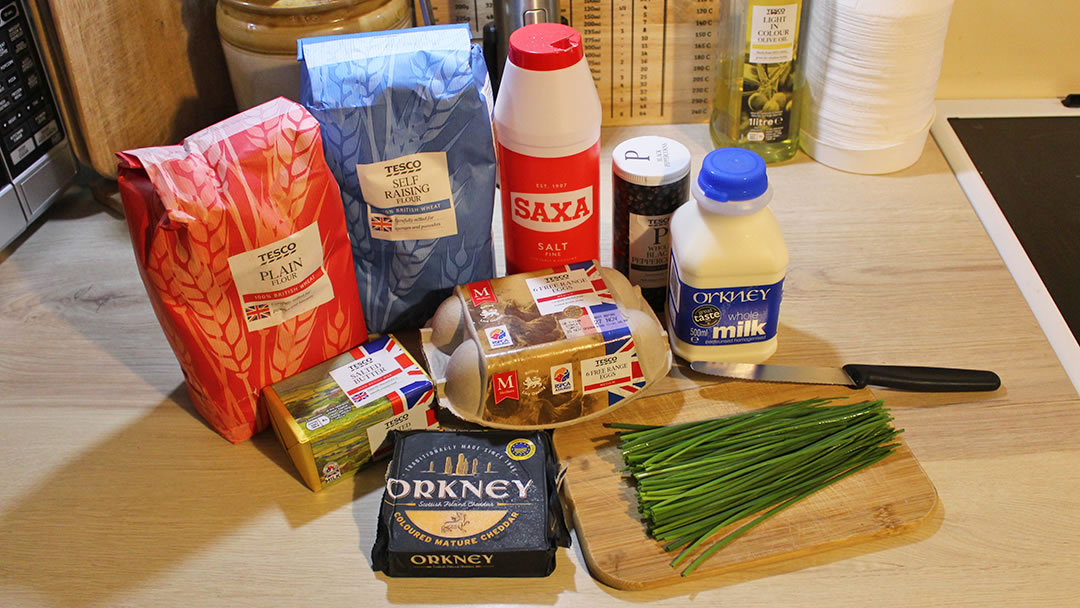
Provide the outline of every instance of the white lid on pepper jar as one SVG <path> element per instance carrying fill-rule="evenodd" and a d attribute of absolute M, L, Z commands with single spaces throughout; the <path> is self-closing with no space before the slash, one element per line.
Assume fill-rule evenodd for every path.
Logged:
<path fill-rule="evenodd" d="M 616 146 L 612 153 L 612 167 L 615 175 L 627 182 L 643 186 L 661 186 L 681 180 L 689 174 L 691 166 L 691 154 L 683 144 L 669 138 L 658 136 L 641 136 L 625 140 Z"/>

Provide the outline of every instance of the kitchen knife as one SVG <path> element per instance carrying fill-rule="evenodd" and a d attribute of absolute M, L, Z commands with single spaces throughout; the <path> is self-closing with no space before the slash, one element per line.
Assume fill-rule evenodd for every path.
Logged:
<path fill-rule="evenodd" d="M 992 371 L 930 367 L 882 365 L 848 364 L 840 368 L 694 361 L 690 367 L 696 371 L 711 375 L 750 380 L 777 382 L 842 385 L 854 388 L 863 388 L 870 385 L 916 392 L 945 392 L 992 391 L 1000 387 L 1000 378 Z"/>

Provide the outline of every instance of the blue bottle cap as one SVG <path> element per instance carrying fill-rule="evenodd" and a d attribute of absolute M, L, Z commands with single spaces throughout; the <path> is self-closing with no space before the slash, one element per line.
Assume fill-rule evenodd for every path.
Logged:
<path fill-rule="evenodd" d="M 721 202 L 750 200 L 761 196 L 768 188 L 765 160 L 755 152 L 741 148 L 729 147 L 714 150 L 705 156 L 697 181 L 701 190 L 708 198 Z"/>

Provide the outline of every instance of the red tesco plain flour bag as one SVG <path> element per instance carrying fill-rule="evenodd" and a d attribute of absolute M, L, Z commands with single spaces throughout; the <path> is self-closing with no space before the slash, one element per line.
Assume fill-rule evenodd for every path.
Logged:
<path fill-rule="evenodd" d="M 366 335 L 339 189 L 325 162 L 319 124 L 302 106 L 279 97 L 187 137 L 180 145 L 131 150 L 119 154 L 119 185 L 138 266 L 157 318 L 183 370 L 193 404 L 210 425 L 229 441 L 241 442 L 267 426 L 268 418 L 257 400 L 261 389 L 364 342 Z"/>

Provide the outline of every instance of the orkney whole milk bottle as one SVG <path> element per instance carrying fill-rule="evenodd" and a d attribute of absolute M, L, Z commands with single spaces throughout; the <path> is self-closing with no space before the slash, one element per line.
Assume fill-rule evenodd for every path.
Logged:
<path fill-rule="evenodd" d="M 601 104 L 584 54 L 581 35 L 571 27 L 554 23 L 538 23 L 519 28 L 510 35 L 507 57 L 494 110 L 494 125 L 497 143 L 507 274 L 511 274 L 599 258 L 599 205 Z"/>
<path fill-rule="evenodd" d="M 677 209 L 671 219 L 671 260 L 669 272 L 668 331 L 673 352 L 688 361 L 712 361 L 758 363 L 770 357 L 776 350 L 780 303 L 789 257 L 778 223 L 768 206 L 774 192 L 768 182 L 764 159 L 753 151 L 739 148 L 723 148 L 712 151 L 704 158 L 698 178 L 691 185 L 692 200 Z"/>

